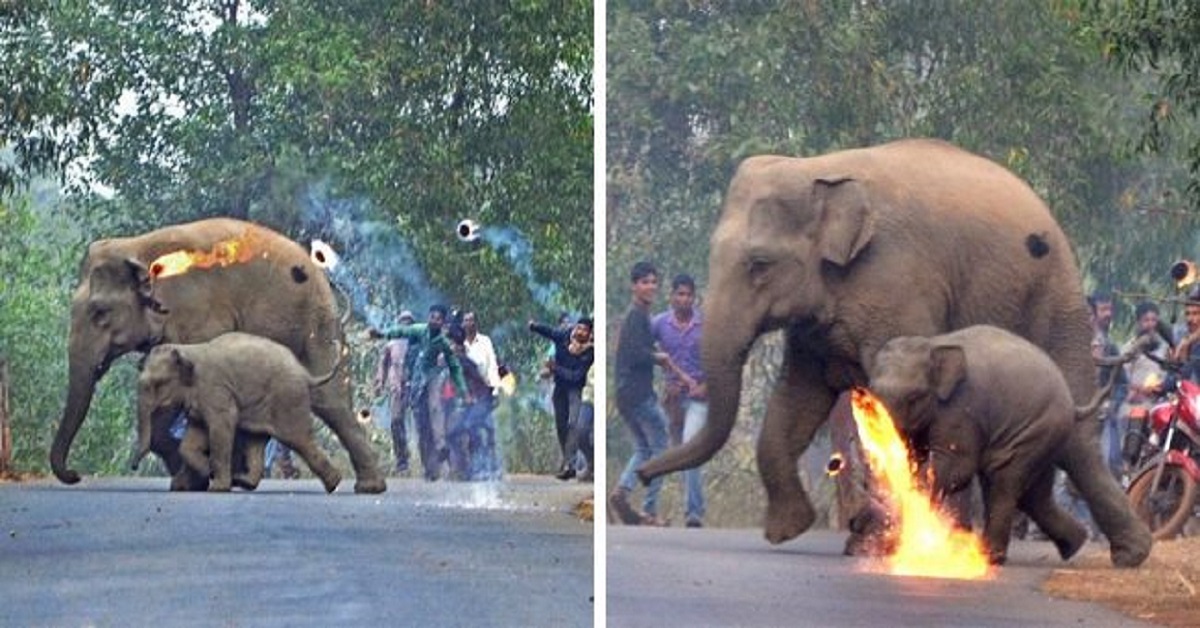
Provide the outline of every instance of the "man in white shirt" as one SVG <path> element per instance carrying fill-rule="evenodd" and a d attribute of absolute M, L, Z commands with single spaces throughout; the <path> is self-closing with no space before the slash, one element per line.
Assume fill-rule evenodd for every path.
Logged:
<path fill-rule="evenodd" d="M 477 365 L 489 386 L 493 388 L 493 396 L 500 384 L 499 366 L 492 342 L 488 336 L 478 332 L 477 319 L 476 313 L 472 311 L 463 314 L 462 325 L 466 335 L 464 345 L 467 356 Z"/>

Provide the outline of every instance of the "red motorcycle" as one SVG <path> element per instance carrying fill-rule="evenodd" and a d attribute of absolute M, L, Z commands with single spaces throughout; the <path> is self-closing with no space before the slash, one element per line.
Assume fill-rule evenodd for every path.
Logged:
<path fill-rule="evenodd" d="M 1133 429 L 1126 435 L 1125 450 L 1136 466 L 1127 492 L 1136 515 L 1149 526 L 1155 540 L 1169 539 L 1177 535 L 1194 514 L 1200 482 L 1200 385 L 1179 376 L 1176 365 L 1165 363 L 1169 373 L 1164 385 L 1166 400 L 1150 408 L 1140 429 Z"/>

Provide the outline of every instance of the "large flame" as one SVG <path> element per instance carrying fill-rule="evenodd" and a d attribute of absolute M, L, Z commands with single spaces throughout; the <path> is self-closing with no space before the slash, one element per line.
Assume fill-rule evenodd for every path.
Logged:
<path fill-rule="evenodd" d="M 214 244 L 210 251 L 177 251 L 160 256 L 149 265 L 149 272 L 151 279 L 160 279 L 180 275 L 194 269 L 206 269 L 214 267 L 225 267 L 233 264 L 249 262 L 260 250 L 261 236 L 253 229 L 247 229 L 241 236 L 220 241 Z"/>
<path fill-rule="evenodd" d="M 889 413 L 880 401 L 865 389 L 855 388 L 851 396 L 853 415 L 873 479 L 888 502 L 894 520 L 899 527 L 895 552 L 888 560 L 889 571 L 894 575 L 924 576 L 963 579 L 988 578 L 992 572 L 981 540 L 971 533 L 956 528 L 951 517 L 935 508 L 928 492 L 913 480 L 916 473 L 905 442 L 898 432 Z"/>

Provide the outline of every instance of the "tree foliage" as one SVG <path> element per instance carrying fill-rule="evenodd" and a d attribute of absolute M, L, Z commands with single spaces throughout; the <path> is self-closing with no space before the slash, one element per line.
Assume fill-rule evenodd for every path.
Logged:
<path fill-rule="evenodd" d="M 1200 34 L 1200 9 L 1194 3 L 1176 0 L 1158 0 L 1154 2 L 1104 2 L 1097 0 L 1074 0 L 1065 4 L 1082 34 L 1097 41 L 1103 57 L 1126 75 L 1141 77 L 1136 101 L 1140 131 L 1133 144 L 1137 151 L 1180 157 L 1186 155 L 1190 176 L 1188 205 L 1193 211 L 1200 202 L 1200 134 L 1195 133 L 1200 106 Z"/>

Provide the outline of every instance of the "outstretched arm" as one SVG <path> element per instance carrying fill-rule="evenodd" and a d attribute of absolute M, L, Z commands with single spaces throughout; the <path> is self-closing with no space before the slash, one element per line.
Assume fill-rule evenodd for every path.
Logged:
<path fill-rule="evenodd" d="M 550 340 L 557 343 L 565 341 L 569 334 L 569 330 L 563 330 L 551 327 L 534 321 L 529 321 L 529 330 Z"/>

